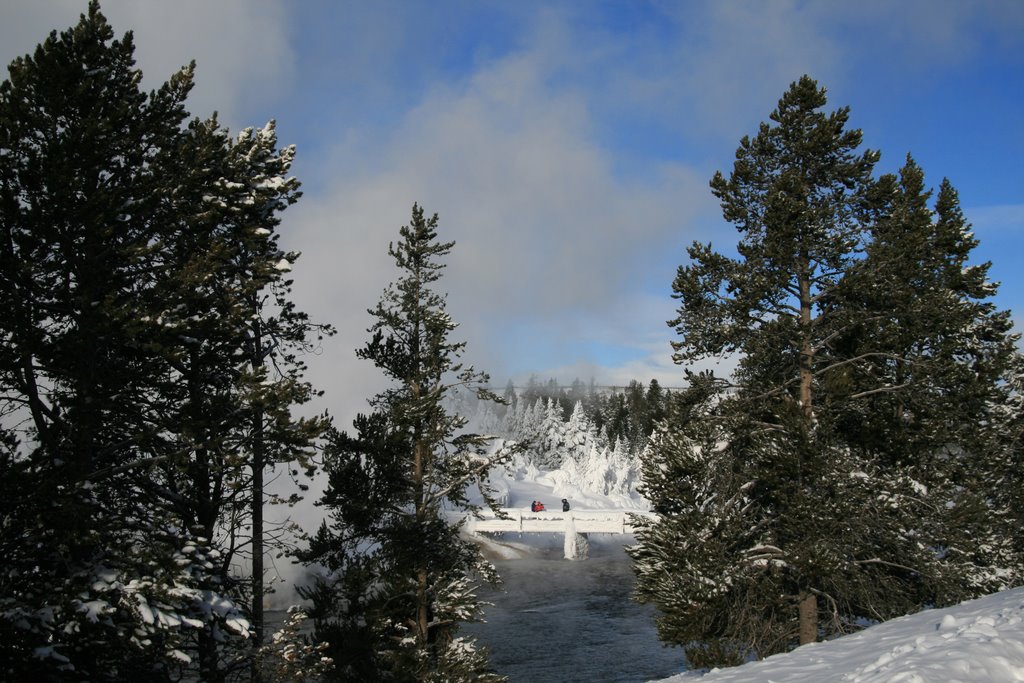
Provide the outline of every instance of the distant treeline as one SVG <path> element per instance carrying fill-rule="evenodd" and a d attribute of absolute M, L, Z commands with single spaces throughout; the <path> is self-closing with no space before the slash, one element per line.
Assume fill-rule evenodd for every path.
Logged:
<path fill-rule="evenodd" d="M 526 384 L 517 386 L 510 380 L 501 393 L 505 405 L 477 406 L 474 397 L 464 397 L 457 408 L 462 414 L 469 415 L 492 412 L 498 423 L 483 417 L 484 426 L 494 429 L 506 437 L 513 437 L 507 417 L 510 413 L 523 415 L 531 410 L 538 411 L 538 403 L 542 409 L 549 401 L 556 405 L 562 422 L 569 423 L 577 404 L 581 406 L 582 413 L 603 441 L 612 447 L 621 440 L 631 455 L 642 450 L 657 421 L 666 415 L 669 399 L 675 389 L 662 387 L 656 379 L 650 380 L 646 386 L 637 379 L 624 386 L 597 385 L 593 380 L 587 382 L 577 379 L 565 386 L 553 378 L 543 381 L 532 375 Z"/>

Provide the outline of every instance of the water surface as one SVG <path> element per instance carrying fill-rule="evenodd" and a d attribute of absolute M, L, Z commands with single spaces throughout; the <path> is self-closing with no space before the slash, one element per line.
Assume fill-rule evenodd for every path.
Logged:
<path fill-rule="evenodd" d="M 511 683 L 580 682 L 632 683 L 667 677 L 683 670 L 683 654 L 679 648 L 664 648 L 655 634 L 654 609 L 631 601 L 634 578 L 629 560 L 619 542 L 594 540 L 591 545 L 589 559 L 580 561 L 563 560 L 561 546 L 545 548 L 530 558 L 494 561 L 505 583 L 498 590 L 482 589 L 479 597 L 495 604 L 487 609 L 486 623 L 463 626 L 463 632 L 476 636 L 480 644 L 489 647 L 492 667 L 510 678 Z"/>

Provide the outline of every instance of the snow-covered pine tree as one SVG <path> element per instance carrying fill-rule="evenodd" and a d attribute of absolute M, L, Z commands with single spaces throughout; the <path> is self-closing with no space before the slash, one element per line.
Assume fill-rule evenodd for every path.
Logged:
<path fill-rule="evenodd" d="M 606 487 L 606 493 L 627 496 L 635 489 L 639 472 L 638 459 L 632 452 L 628 444 L 622 439 L 618 439 L 609 454 L 609 475 Z"/>
<path fill-rule="evenodd" d="M 293 419 L 290 409 L 309 400 L 314 390 L 301 378 L 304 367 L 298 355 L 331 329 L 313 324 L 291 301 L 287 274 L 298 255 L 282 253 L 277 245 L 278 213 L 296 200 L 298 182 L 288 175 L 295 149 L 277 150 L 273 123 L 258 130 L 246 129 L 233 139 L 213 119 L 193 122 L 159 168 L 177 182 L 162 225 L 173 229 L 160 252 L 158 278 L 150 299 L 161 310 L 159 350 L 168 365 L 161 393 L 176 455 L 155 465 L 154 476 L 143 483 L 151 495 L 217 549 L 213 585 L 206 587 L 240 603 L 251 602 L 252 635 L 249 650 L 261 643 L 263 587 L 261 563 L 262 551 L 263 468 L 295 462 L 308 469 L 311 444 L 327 427 L 324 419 Z M 195 645 L 200 679 L 218 681 L 252 654 L 242 650 L 243 643 L 228 638 L 222 619 L 209 621 L 197 632 Z M 253 581 L 243 585 L 230 569 L 241 562 L 251 565 Z"/>
<path fill-rule="evenodd" d="M 375 363 L 394 385 L 371 401 L 375 413 L 356 419 L 357 438 L 336 434 L 324 460 L 330 481 L 322 502 L 331 514 L 301 559 L 320 564 L 329 572 L 304 593 L 314 601 L 313 615 L 319 637 L 336 640 L 327 651 L 337 664 L 337 680 L 456 681 L 496 681 L 504 679 L 488 670 L 486 654 L 458 634 L 459 624 L 479 617 L 480 605 L 474 593 L 474 580 L 498 578 L 475 544 L 459 536 L 460 525 L 448 517 L 448 511 L 471 513 L 477 508 L 469 499 L 469 487 L 478 485 L 485 504 L 497 509 L 486 483 L 487 472 L 506 456 L 489 454 L 490 437 L 460 432 L 466 420 L 445 410 L 445 398 L 456 386 L 479 393 L 481 398 L 497 398 L 484 389 L 487 377 L 457 363 L 466 344 L 448 339 L 456 326 L 446 311 L 445 297 L 432 290 L 453 244 L 437 240 L 438 217 L 426 217 L 421 207 L 414 205 L 410 224 L 401 228 L 399 241 L 388 248 L 402 274 L 384 293 L 373 313 L 372 339 L 356 354 Z"/>
<path fill-rule="evenodd" d="M 5 526 L 0 542 L 9 562 L 0 587 L 3 677 L 19 681 L 34 675 L 99 680 L 178 680 L 186 670 L 210 682 L 222 679 L 249 630 L 242 600 L 250 591 L 228 577 L 248 514 L 254 405 L 264 414 L 267 461 L 287 460 L 302 452 L 322 424 L 292 420 L 288 410 L 310 394 L 296 356 L 311 328 L 291 303 L 273 232 L 279 211 L 297 197 L 295 181 L 286 177 L 292 151 L 276 152 L 272 125 L 232 142 L 213 120 L 182 127 L 193 67 L 186 67 L 148 97 L 141 90 L 130 34 L 118 42 L 95 2 L 74 29 L 50 37 L 33 55 L 15 61 L 0 91 L 0 229 L 4 230 L 0 367 L 3 409 L 15 423 L 2 463 Z M 277 347 L 276 365 L 284 377 L 271 383 L 264 369 L 252 369 L 253 325 L 261 320 Z"/>
<path fill-rule="evenodd" d="M 850 327 L 832 344 L 843 356 L 860 359 L 830 373 L 825 379 L 836 408 L 836 426 L 854 448 L 876 459 L 882 468 L 905 472 L 921 485 L 915 514 L 934 546 L 946 548 L 941 593 L 922 597 L 924 602 L 950 602 L 1011 585 L 1021 561 L 1008 552 L 1017 522 L 989 504 L 1000 498 L 996 443 L 1005 427 L 1001 415 L 1017 350 L 1009 313 L 997 310 L 991 300 L 996 286 L 987 279 L 989 264 L 971 264 L 970 255 L 977 244 L 959 207 L 958 195 L 946 179 L 941 184 L 932 210 L 922 170 L 909 155 L 899 174 L 882 176 L 873 190 L 871 238 L 865 257 L 845 276 L 840 304 L 851 318 Z"/>
<path fill-rule="evenodd" d="M 596 437 L 596 432 L 585 412 L 581 401 L 576 401 L 570 419 L 565 423 L 563 432 L 564 454 L 563 461 L 572 460 L 580 462 L 585 458 L 590 446 L 588 442 Z"/>
<path fill-rule="evenodd" d="M 152 171 L 151 159 L 173 145 L 186 114 L 182 105 L 193 82 L 191 68 L 183 69 L 149 97 L 140 90 L 130 34 L 118 42 L 94 2 L 76 27 L 51 35 L 32 55 L 14 60 L 0 89 L 0 297 L 2 409 L 20 442 L 5 460 L 0 476 L 6 487 L 2 546 L 5 556 L 0 602 L 4 678 L 14 681 L 65 676 L 96 680 L 166 677 L 177 643 L 176 629 L 146 622 L 148 597 L 164 591 L 161 610 L 169 616 L 191 601 L 184 594 L 197 587 L 187 567 L 179 572 L 172 555 L 189 545 L 188 533 L 155 511 L 137 483 L 146 470 L 136 465 L 166 453 L 162 421 L 151 410 L 161 363 L 147 346 L 156 334 L 156 313 L 139 304 L 151 283 L 149 258 L 160 237 L 152 212 L 167 194 L 164 179 Z"/>
<path fill-rule="evenodd" d="M 557 469 L 563 462 L 565 455 L 565 425 L 560 404 L 554 399 L 548 398 L 543 401 L 537 401 L 543 411 L 536 438 L 533 445 L 533 449 L 537 455 L 535 463 L 538 468 L 548 470 Z"/>
<path fill-rule="evenodd" d="M 535 445 L 543 435 L 542 428 L 543 422 L 545 415 L 545 400 L 538 398 L 531 403 L 527 401 L 523 401 L 526 407 L 519 427 L 520 431 L 520 440 Z"/>
<path fill-rule="evenodd" d="M 860 619 L 881 619 L 953 597 L 951 576 L 966 580 L 960 588 L 978 591 L 984 571 L 963 572 L 971 563 L 990 562 L 964 531 L 984 506 L 973 493 L 929 497 L 929 484 L 949 481 L 950 463 L 968 463 L 976 479 L 986 478 L 977 432 L 929 393 L 974 400 L 979 407 L 998 399 L 997 385 L 1009 353 L 1006 320 L 982 300 L 992 293 L 982 273 L 963 264 L 971 246 L 947 189 L 935 222 L 929 221 L 914 165 L 905 167 L 902 191 L 894 178 L 870 179 L 876 153 L 857 153 L 861 132 L 847 129 L 848 109 L 824 114 L 825 92 L 806 76 L 791 87 L 755 138 L 743 138 L 729 179 L 717 173 L 711 184 L 727 218 L 742 232 L 736 260 L 697 243 L 688 250 L 693 264 L 680 268 L 672 289 L 680 301 L 675 360 L 681 363 L 732 352 L 741 355 L 732 392 L 712 377 L 692 377 L 695 388 L 679 399 L 658 431 L 644 465 L 644 490 L 662 519 L 642 525 L 633 553 L 638 573 L 638 597 L 660 607 L 659 632 L 664 640 L 686 646 L 691 664 L 733 663 L 854 628 Z M 855 425 L 861 418 L 895 433 L 883 439 Z M 943 301 L 955 307 L 952 324 L 941 321 Z M 948 503 L 954 514 L 924 514 L 923 510 Z M 920 286 L 923 300 L 893 294 Z M 951 561 L 952 554 L 973 558 L 969 562 Z M 938 476 L 928 469 L 943 462 Z"/>
<path fill-rule="evenodd" d="M 503 437 L 510 438 L 514 438 L 519 431 L 519 427 L 523 418 L 523 412 L 524 406 L 522 400 L 516 400 L 514 395 L 506 410 L 502 420 L 500 432 Z"/>
<path fill-rule="evenodd" d="M 629 408 L 626 403 L 626 399 L 624 394 L 616 392 L 609 396 L 601 404 L 601 415 L 604 434 L 609 444 L 613 444 L 621 437 L 629 438 L 631 429 Z"/>

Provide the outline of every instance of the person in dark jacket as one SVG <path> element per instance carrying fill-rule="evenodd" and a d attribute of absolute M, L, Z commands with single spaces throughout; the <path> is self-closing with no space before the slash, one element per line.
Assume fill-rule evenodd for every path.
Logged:
<path fill-rule="evenodd" d="M 570 510 L 570 505 L 567 499 L 563 498 L 561 502 L 562 502 L 562 508 L 563 512 L 566 512 Z"/>

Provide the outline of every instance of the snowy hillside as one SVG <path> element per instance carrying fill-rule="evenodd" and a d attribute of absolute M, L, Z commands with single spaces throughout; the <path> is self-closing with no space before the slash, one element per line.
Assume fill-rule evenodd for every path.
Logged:
<path fill-rule="evenodd" d="M 567 499 L 573 509 L 627 509 L 646 510 L 650 504 L 635 491 L 630 478 L 635 471 L 630 463 L 624 460 L 615 462 L 602 458 L 594 458 L 579 462 L 569 459 L 559 468 L 552 470 L 538 469 L 528 458 L 518 457 L 506 468 L 497 468 L 492 473 L 490 482 L 496 491 L 498 500 L 503 507 L 520 507 L 528 509 L 532 501 L 539 500 L 551 509 L 563 499 Z"/>
<path fill-rule="evenodd" d="M 1024 680 L 1024 588 L 1017 588 L 976 599 L 951 608 L 931 610 L 889 621 L 829 642 L 807 645 L 789 653 L 777 655 L 736 668 L 715 670 L 706 674 L 688 673 L 665 679 L 661 683 L 822 683 L 1009 683 Z"/>

